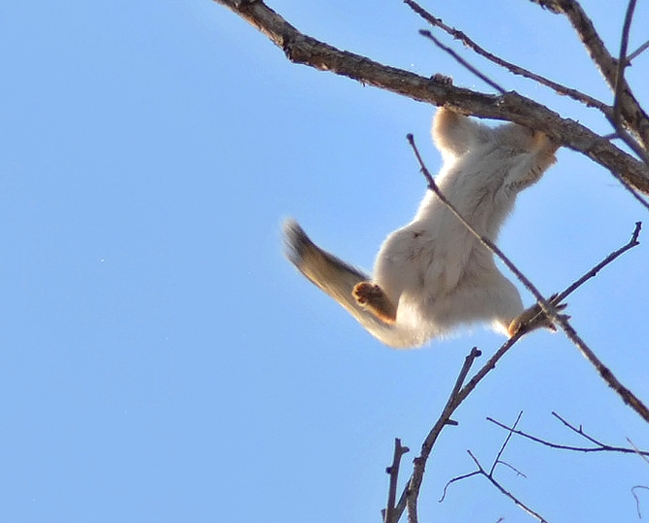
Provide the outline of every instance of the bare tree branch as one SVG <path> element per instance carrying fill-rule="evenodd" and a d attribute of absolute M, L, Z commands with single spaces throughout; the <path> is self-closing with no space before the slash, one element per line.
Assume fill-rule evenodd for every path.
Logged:
<path fill-rule="evenodd" d="M 617 61 L 617 68 L 613 109 L 613 114 L 609 119 L 616 131 L 617 136 L 628 146 L 649 166 L 649 155 L 646 150 L 646 144 L 644 146 L 636 141 L 623 127 L 623 123 L 621 120 L 621 102 L 623 94 L 623 88 L 625 84 L 625 70 L 628 65 L 627 55 L 628 41 L 630 29 L 636 2 L 636 0 L 630 0 L 627 9 L 622 33 L 619 57 Z"/>
<path fill-rule="evenodd" d="M 392 464 L 386 471 L 390 475 L 390 480 L 388 498 L 386 509 L 383 512 L 383 517 L 384 523 L 396 523 L 398 519 L 395 519 L 395 504 L 399 470 L 401 459 L 405 453 L 409 452 L 409 448 L 401 445 L 401 441 L 399 438 L 395 438 L 395 445 Z"/>
<path fill-rule="evenodd" d="M 577 333 L 568 321 L 568 317 L 557 312 L 558 296 L 549 301 L 544 298 L 535 286 L 531 282 L 504 254 L 491 240 L 480 235 L 455 208 L 438 188 L 432 176 L 425 165 L 414 142 L 413 136 L 409 133 L 408 140 L 420 165 L 421 171 L 428 183 L 429 189 L 434 192 L 437 196 L 478 240 L 502 261 L 515 275 L 519 280 L 534 296 L 543 312 L 552 322 L 560 326 L 566 335 L 594 367 L 611 388 L 616 391 L 623 401 L 639 414 L 645 421 L 649 422 L 649 410 L 640 399 L 635 396 L 629 389 L 622 385 L 613 373 L 603 363 Z M 635 232 L 639 233 L 639 226 L 637 222 L 631 243 L 637 244 L 637 236 Z M 570 294 L 564 291 L 565 296 Z"/>
<path fill-rule="evenodd" d="M 643 451 L 630 448 L 613 446 L 605 444 L 590 438 L 584 433 L 580 431 L 580 435 L 588 438 L 596 446 L 588 447 L 583 447 L 559 444 L 551 442 L 542 438 L 532 435 L 524 431 L 506 425 L 490 417 L 485 418 L 492 423 L 512 433 L 534 442 L 554 449 L 588 453 L 599 452 L 615 452 L 629 454 L 649 455 L 649 451 Z"/>
<path fill-rule="evenodd" d="M 645 404 L 629 389 L 622 384 L 612 372 L 596 355 L 590 348 L 581 338 L 565 318 L 560 315 L 555 315 L 556 319 L 552 318 L 562 329 L 566 335 L 594 367 L 607 384 L 620 396 L 624 403 L 630 407 L 647 422 L 649 423 L 649 410 Z"/>
<path fill-rule="evenodd" d="M 638 56 L 648 48 L 649 48 L 649 41 L 646 41 L 646 42 L 633 52 L 627 57 L 627 65 L 631 65 L 631 62 Z"/>
<path fill-rule="evenodd" d="M 499 491 L 527 513 L 542 523 L 548 523 L 546 519 L 538 513 L 534 511 L 501 485 L 491 474 L 487 473 L 474 455 L 469 450 L 468 452 L 478 468 L 478 472 L 489 480 L 492 485 L 496 487 Z"/>
<path fill-rule="evenodd" d="M 574 282 L 562 292 L 558 294 L 556 298 L 558 302 L 563 301 L 567 296 L 571 294 L 588 280 L 596 276 L 600 270 L 630 249 L 637 246 L 640 243 L 638 239 L 642 226 L 642 222 L 636 222 L 631 238 L 628 243 L 610 254 L 580 278 Z"/>
<path fill-rule="evenodd" d="M 614 90 L 613 121 L 616 128 L 620 123 L 620 106 L 624 82 L 624 72 L 627 65 L 627 57 L 628 39 L 636 3 L 636 0 L 630 0 L 626 12 L 621 38 L 620 50 L 617 65 Z"/>
<path fill-rule="evenodd" d="M 463 32 L 447 25 L 440 19 L 436 17 L 424 9 L 417 3 L 413 0 L 403 0 L 410 8 L 433 26 L 438 27 L 454 38 L 461 41 L 464 45 L 472 50 L 477 54 L 517 75 L 530 79 L 553 90 L 562 95 L 568 96 L 573 99 L 584 104 L 588 107 L 593 107 L 598 109 L 605 115 L 609 117 L 612 115 L 612 108 L 604 103 L 577 90 L 559 84 L 503 59 L 486 50 L 469 37 Z"/>
<path fill-rule="evenodd" d="M 592 60 L 597 66 L 607 82 L 611 90 L 615 91 L 618 71 L 617 60 L 612 57 L 595 28 L 592 22 L 577 0 L 530 0 L 556 13 L 564 14 L 568 19 L 587 50 Z M 636 99 L 626 81 L 622 80 L 620 87 L 620 111 L 625 124 L 641 141 L 646 151 L 649 147 L 649 118 Z"/>
<path fill-rule="evenodd" d="M 636 502 L 636 506 L 637 512 L 639 518 L 642 519 L 642 516 L 640 508 L 640 501 L 635 491 L 638 489 L 644 489 L 649 490 L 649 487 L 641 485 L 637 485 L 633 487 L 632 487 L 631 491 L 634 498 Z"/>
<path fill-rule="evenodd" d="M 511 438 L 513 432 L 521 418 L 523 412 L 520 412 L 514 424 L 512 429 L 504 441 L 492 464 L 489 472 L 486 471 L 475 456 L 470 450 L 467 451 L 470 456 L 476 465 L 477 470 L 470 473 L 455 477 L 448 481 L 444 488 L 442 498 L 438 501 L 442 502 L 446 495 L 448 487 L 455 482 L 472 477 L 477 475 L 481 475 L 488 479 L 498 490 L 526 512 L 541 522 L 548 523 L 541 515 L 534 511 L 501 485 L 494 477 L 494 473 L 497 465 L 502 464 L 512 468 L 517 474 L 525 476 L 506 462 L 501 461 L 501 457 Z"/>
<path fill-rule="evenodd" d="M 290 61 L 303 64 L 357 80 L 363 83 L 391 91 L 424 102 L 452 107 L 462 113 L 487 118 L 512 121 L 541 131 L 559 143 L 581 153 L 613 172 L 617 172 L 628 184 L 649 195 L 649 167 L 617 147 L 608 140 L 573 120 L 561 118 L 558 114 L 535 102 L 514 92 L 503 95 L 491 95 L 440 83 L 407 71 L 383 65 L 357 54 L 341 51 L 330 45 L 321 42 L 300 32 L 260 0 L 214 0 L 230 9 L 256 27 L 284 51 Z"/>
<path fill-rule="evenodd" d="M 498 463 L 500 463 L 500 459 L 512 436 L 514 432 L 514 430 L 518 425 L 523 413 L 524 412 L 520 411 L 516 419 L 512 428 L 503 443 L 500 449 L 495 458 L 489 473 L 492 476 Z"/>
<path fill-rule="evenodd" d="M 446 425 L 453 424 L 451 420 L 451 416 L 460 403 L 457 399 L 460 390 L 473 363 L 481 354 L 480 350 L 474 347 L 466 358 L 447 402 L 440 416 L 423 443 L 420 454 L 414 461 L 414 467 L 412 475 L 406 487 L 405 506 L 407 506 L 409 522 L 413 523 L 417 521 L 417 505 L 418 497 L 425 470 L 426 463 L 434 445 L 440 433 Z M 405 508 L 400 502 L 395 510 L 397 522 Z"/>
<path fill-rule="evenodd" d="M 649 453 L 645 453 L 636 447 L 636 445 L 632 442 L 630 438 L 627 437 L 627 440 L 636 453 L 637 454 L 649 465 L 649 458 L 647 457 Z"/>

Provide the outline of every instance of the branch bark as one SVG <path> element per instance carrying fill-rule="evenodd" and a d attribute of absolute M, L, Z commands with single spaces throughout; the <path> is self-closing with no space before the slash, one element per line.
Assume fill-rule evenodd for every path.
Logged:
<path fill-rule="evenodd" d="M 341 50 L 302 33 L 260 0 L 213 0 L 228 8 L 257 28 L 282 49 L 291 62 L 306 65 L 343 76 L 423 102 L 439 106 L 446 105 L 466 114 L 484 118 L 512 121 L 543 132 L 562 145 L 577 151 L 621 177 L 624 181 L 641 192 L 649 194 L 649 167 L 617 147 L 608 140 L 575 121 L 563 118 L 546 107 L 515 92 L 509 92 L 503 95 L 492 95 L 441 83 L 408 71 L 381 64 L 361 55 Z"/>

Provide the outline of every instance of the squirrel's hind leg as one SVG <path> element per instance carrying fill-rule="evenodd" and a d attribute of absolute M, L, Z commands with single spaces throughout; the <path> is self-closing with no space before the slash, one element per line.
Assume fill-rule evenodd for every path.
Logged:
<path fill-rule="evenodd" d="M 357 283 L 353 289 L 353 295 L 357 303 L 365 309 L 384 322 L 390 324 L 394 324 L 396 320 L 397 308 L 390 300 L 381 287 L 368 281 Z"/>

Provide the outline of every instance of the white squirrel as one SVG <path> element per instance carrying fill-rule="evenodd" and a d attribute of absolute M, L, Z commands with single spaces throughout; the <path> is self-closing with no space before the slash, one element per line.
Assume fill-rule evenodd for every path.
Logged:
<path fill-rule="evenodd" d="M 413 220 L 387 237 L 377 255 L 372 278 L 315 245 L 294 220 L 286 220 L 284 231 L 288 258 L 305 276 L 344 307 L 376 338 L 387 345 L 398 348 L 415 347 L 448 333 L 458 326 L 479 322 L 490 322 L 494 329 L 510 336 L 521 328 L 554 327 L 536 305 L 525 311 L 518 290 L 496 267 L 492 253 L 469 231 L 432 191 L 428 190 Z M 432 137 L 443 158 L 443 167 L 435 179 L 439 189 L 479 234 L 495 242 L 501 226 L 513 207 L 518 193 L 538 181 L 546 169 L 556 161 L 555 154 L 558 146 L 543 133 L 512 123 L 490 128 L 443 106 L 437 110 L 432 127 Z"/>

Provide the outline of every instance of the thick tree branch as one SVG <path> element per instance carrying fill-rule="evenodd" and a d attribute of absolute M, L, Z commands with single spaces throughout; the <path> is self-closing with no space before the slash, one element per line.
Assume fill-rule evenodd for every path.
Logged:
<path fill-rule="evenodd" d="M 503 95 L 491 95 L 449 85 L 403 70 L 378 63 L 360 55 L 343 51 L 303 34 L 259 0 L 214 0 L 230 9 L 256 27 L 284 51 L 290 61 L 351 78 L 363 83 L 391 91 L 419 101 L 430 103 L 438 106 L 447 105 L 463 113 L 485 118 L 512 121 L 543 132 L 559 143 L 583 154 L 618 175 L 630 185 L 649 195 L 649 167 L 618 148 L 607 139 L 596 134 L 586 127 L 570 119 L 564 119 L 544 106 L 514 92 Z"/>

